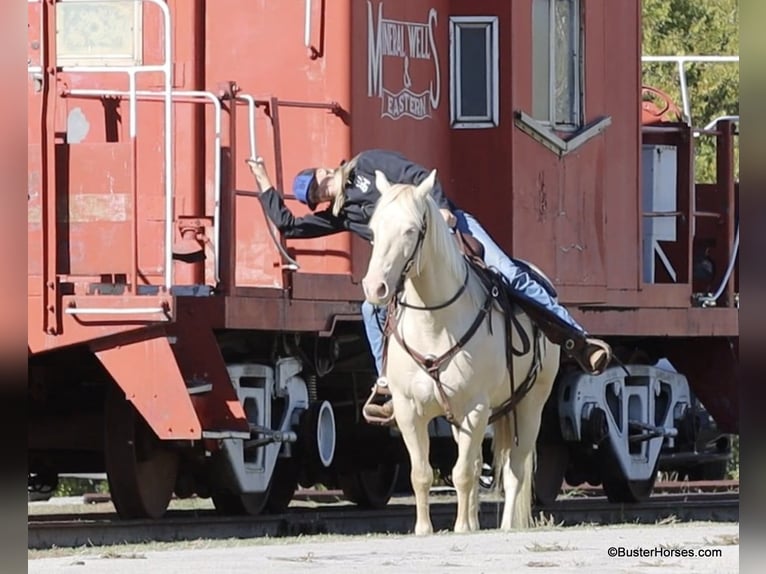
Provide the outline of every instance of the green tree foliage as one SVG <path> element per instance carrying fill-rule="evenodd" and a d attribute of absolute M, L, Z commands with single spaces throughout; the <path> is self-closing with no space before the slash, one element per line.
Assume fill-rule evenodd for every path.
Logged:
<path fill-rule="evenodd" d="M 738 31 L 738 0 L 643 0 L 642 6 L 643 24 L 643 55 L 739 55 Z M 686 76 L 691 106 L 692 126 L 702 127 L 715 118 L 724 115 L 739 115 L 739 66 L 735 63 L 696 63 L 686 65 Z M 682 104 L 677 65 L 670 63 L 644 63 L 643 68 L 643 84 L 658 88 L 670 95 L 680 109 Z M 697 181 L 715 181 L 714 143 L 711 137 L 702 137 L 697 140 Z"/>

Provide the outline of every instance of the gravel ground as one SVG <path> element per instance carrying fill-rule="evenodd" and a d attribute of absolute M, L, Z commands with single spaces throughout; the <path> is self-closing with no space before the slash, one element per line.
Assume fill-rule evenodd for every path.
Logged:
<path fill-rule="evenodd" d="M 439 574 L 468 568 L 474 574 L 501 572 L 610 573 L 648 574 L 686 572 L 724 574 L 739 571 L 739 523 L 677 523 L 661 525 L 586 526 L 540 529 L 509 533 L 485 531 L 464 535 L 441 533 L 426 538 L 409 535 L 355 536 L 317 536 L 287 539 L 259 539 L 249 540 L 189 543 L 181 550 L 177 544 L 158 551 L 159 545 L 73 550 L 62 556 L 36 558 L 28 560 L 28 573 L 131 574 L 150 572 L 157 574 L 225 573 L 290 574 L 297 572 L 328 573 L 396 573 Z M 610 557 L 612 550 L 629 552 L 644 551 L 644 555 Z M 699 557 L 704 552 L 721 554 L 708 557 Z"/>

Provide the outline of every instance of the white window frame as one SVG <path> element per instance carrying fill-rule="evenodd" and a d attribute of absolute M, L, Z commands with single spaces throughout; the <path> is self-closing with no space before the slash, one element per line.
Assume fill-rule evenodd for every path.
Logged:
<path fill-rule="evenodd" d="M 573 44 L 573 53 L 569 54 L 575 63 L 573 106 L 575 119 L 575 123 L 560 123 L 556 121 L 556 82 L 555 71 L 557 59 L 557 45 L 555 31 L 555 10 L 556 0 L 545 0 L 548 4 L 548 45 L 550 54 L 548 72 L 548 100 L 549 106 L 548 119 L 534 118 L 539 124 L 550 127 L 558 131 L 578 131 L 584 124 L 585 117 L 584 108 L 584 27 L 582 5 L 582 0 L 571 0 L 573 13 L 577 16 L 573 19 L 573 36 L 576 40 Z M 533 75 L 537 72 L 533 58 Z M 532 0 L 537 2 L 542 0 Z M 533 34 L 535 33 L 533 25 Z"/>
<path fill-rule="evenodd" d="M 498 16 L 454 16 L 449 18 L 450 55 L 450 122 L 452 128 L 461 129 L 492 128 L 499 126 L 499 65 Z M 460 50 L 460 31 L 465 28 L 485 28 L 487 62 L 486 66 L 487 88 L 487 114 L 482 116 L 469 116 L 461 113 L 461 104 L 460 73 L 462 64 Z"/>

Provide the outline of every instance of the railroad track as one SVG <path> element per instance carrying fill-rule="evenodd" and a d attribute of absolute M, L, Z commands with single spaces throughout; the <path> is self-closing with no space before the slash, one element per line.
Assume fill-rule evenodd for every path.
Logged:
<path fill-rule="evenodd" d="M 284 514 L 253 517 L 223 517 L 210 510 L 172 510 L 162 520 L 117 520 L 113 514 L 102 513 L 28 516 L 28 549 L 47 549 L 55 547 L 101 546 L 126 543 L 167 542 L 203 539 L 249 538 L 268 536 L 275 537 L 320 534 L 408 533 L 412 531 L 416 512 L 410 500 L 394 499 L 384 510 L 362 510 L 350 505 L 315 508 L 291 508 Z M 629 505 L 608 503 L 604 497 L 594 495 L 578 498 L 566 498 L 546 507 L 535 508 L 534 514 L 547 522 L 564 525 L 583 524 L 653 523 L 663 520 L 694 521 L 739 521 L 739 492 L 705 492 L 680 494 L 657 494 L 645 503 Z M 457 508 L 453 496 L 432 495 L 431 513 L 434 530 L 451 530 Z M 480 505 L 480 523 L 482 529 L 498 528 L 503 504 L 495 500 L 483 500 Z"/>

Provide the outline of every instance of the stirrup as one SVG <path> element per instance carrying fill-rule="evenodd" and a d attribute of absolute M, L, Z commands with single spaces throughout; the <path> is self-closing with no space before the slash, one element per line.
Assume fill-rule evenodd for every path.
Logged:
<path fill-rule="evenodd" d="M 372 390 L 377 390 L 377 393 L 383 395 L 387 396 L 391 396 L 390 392 L 387 378 L 384 376 L 379 376 Z"/>
<path fill-rule="evenodd" d="M 371 389 L 371 393 L 365 402 L 362 408 L 362 414 L 366 422 L 373 425 L 390 426 L 395 426 L 395 417 L 392 410 L 393 406 L 390 399 L 382 405 L 371 402 L 379 395 L 386 396 L 391 394 L 386 385 L 382 387 L 379 383 L 382 376 Z M 391 410 L 390 416 L 386 416 L 372 412 L 368 412 L 368 407 L 372 407 L 371 411 L 386 411 Z M 391 405 L 391 407 L 386 407 L 386 405 Z"/>

